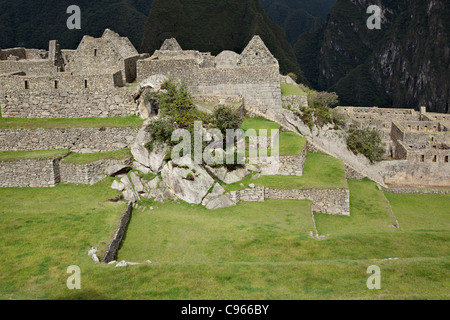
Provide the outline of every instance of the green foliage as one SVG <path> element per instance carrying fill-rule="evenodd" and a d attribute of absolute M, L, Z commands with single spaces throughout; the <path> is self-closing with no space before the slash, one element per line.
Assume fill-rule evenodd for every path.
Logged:
<path fill-rule="evenodd" d="M 306 95 L 306 92 L 303 91 L 300 87 L 301 86 L 290 84 L 281 84 L 281 92 L 282 96 L 297 95 Z"/>
<path fill-rule="evenodd" d="M 214 126 L 221 131 L 225 138 L 226 135 L 226 130 L 230 129 L 235 130 L 241 126 L 243 122 L 243 117 L 240 112 L 236 109 L 224 106 L 220 106 L 214 110 L 213 114 L 214 122 Z"/>
<path fill-rule="evenodd" d="M 194 181 L 195 179 L 194 175 L 190 172 L 186 175 L 186 178 L 185 179 L 190 181 Z"/>
<path fill-rule="evenodd" d="M 384 154 L 384 149 L 379 132 L 373 129 L 366 128 L 360 129 L 351 128 L 348 132 L 347 141 L 347 145 L 351 151 L 352 151 L 356 154 L 362 154 L 368 158 L 372 162 L 381 161 Z"/>
<path fill-rule="evenodd" d="M 339 118 L 335 114 L 330 107 L 337 104 L 339 100 L 337 94 L 333 92 L 318 92 L 314 90 L 307 89 L 308 97 L 308 103 L 309 107 L 300 107 L 298 112 L 294 113 L 300 118 L 301 118 L 304 123 L 307 124 L 310 129 L 315 125 L 319 127 L 329 124 L 335 124 L 336 130 L 341 122 Z"/>
<path fill-rule="evenodd" d="M 292 73 L 288 73 L 287 77 L 288 76 L 293 80 L 296 82 L 297 82 L 298 78 L 298 76 L 294 73 L 290 72 Z"/>
<path fill-rule="evenodd" d="M 153 142 L 165 143 L 170 146 L 175 144 L 171 139 L 173 131 L 175 130 L 173 123 L 169 120 L 160 118 L 150 122 L 147 128 L 148 131 L 151 135 L 152 139 L 153 140 L 145 145 L 148 150 L 151 151 L 153 150 Z"/>
<path fill-rule="evenodd" d="M 335 92 L 320 92 L 312 90 L 309 90 L 308 95 L 308 105 L 313 107 L 315 108 L 332 107 L 337 105 L 339 101 L 338 96 Z"/>
<path fill-rule="evenodd" d="M 55 129 L 78 128 L 107 128 L 128 127 L 137 128 L 142 126 L 143 120 L 137 116 L 129 116 L 125 117 L 92 118 L 43 118 L 39 119 L 29 118 L 0 118 L 0 128 L 5 129 L 17 129 L 21 128 L 26 129 L 36 129 L 40 128 L 45 129 Z"/>
<path fill-rule="evenodd" d="M 57 149 L 53 150 L 46 150 L 24 151 L 4 151 L 0 152 L 0 162 L 4 161 L 7 162 L 11 161 L 30 160 L 50 160 L 54 159 L 59 158 L 69 153 L 69 150 L 65 149 Z"/>
<path fill-rule="evenodd" d="M 184 83 L 177 83 L 167 80 L 162 84 L 161 88 L 165 90 L 160 92 L 158 96 L 160 112 L 160 116 L 173 123 L 175 127 L 188 129 L 193 133 L 194 123 L 196 121 L 202 121 L 204 125 L 211 123 L 211 117 L 207 114 L 198 110 L 193 103 L 190 95 Z"/>

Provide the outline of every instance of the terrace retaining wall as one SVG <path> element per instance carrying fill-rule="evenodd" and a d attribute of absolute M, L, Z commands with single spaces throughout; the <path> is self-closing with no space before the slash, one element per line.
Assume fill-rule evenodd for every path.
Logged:
<path fill-rule="evenodd" d="M 124 127 L 122 128 L 78 128 L 56 129 L 0 129 L 0 151 L 25 151 L 40 150 L 63 149 L 69 149 L 74 152 L 79 152 L 82 150 L 89 152 L 106 152 L 119 150 L 124 148 L 131 147 L 140 128 L 130 128 Z"/>

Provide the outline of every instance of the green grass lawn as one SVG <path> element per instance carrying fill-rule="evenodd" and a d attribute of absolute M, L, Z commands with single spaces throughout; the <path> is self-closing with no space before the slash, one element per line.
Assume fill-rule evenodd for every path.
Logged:
<path fill-rule="evenodd" d="M 125 203 L 108 202 L 119 193 L 109 188 L 112 179 L 107 179 L 94 186 L 61 185 L 54 188 L 14 188 L 0 189 L 0 239 L 2 264 L 0 264 L 0 299 L 416 299 L 431 298 L 448 299 L 450 273 L 448 215 L 446 204 L 449 198 L 430 195 L 429 201 L 436 202 L 433 213 L 440 219 L 427 221 L 429 231 L 420 230 L 421 216 L 428 212 L 429 202 L 418 201 L 410 205 L 414 210 L 414 218 L 410 219 L 411 227 L 401 228 L 409 209 L 401 204 L 409 200 L 410 195 L 395 195 L 400 205 L 392 201 L 401 229 L 385 227 L 391 221 L 379 193 L 373 191 L 374 183 L 350 181 L 351 203 L 355 218 L 347 230 L 338 220 L 347 217 L 335 217 L 334 222 L 316 215 L 316 223 L 321 235 L 327 227 L 329 236 L 321 240 L 308 237 L 312 227 L 309 201 L 288 200 L 272 200 L 261 203 L 244 203 L 232 208 L 208 211 L 201 207 L 179 202 L 155 203 L 149 200 L 139 204 L 146 207 L 153 206 L 155 210 L 134 210 L 119 258 L 139 262 L 149 259 L 153 264 L 127 267 L 123 269 L 103 264 L 95 265 L 87 256 L 88 247 L 93 244 L 103 250 L 115 231 L 120 214 L 125 210 Z M 367 267 L 375 264 L 382 269 L 382 290 L 367 290 Z M 67 268 L 70 264 L 81 267 L 81 290 L 67 290 Z M 399 260 L 379 260 L 395 257 Z M 380 215 L 372 219 L 371 214 Z"/>
<path fill-rule="evenodd" d="M 66 149 L 57 149 L 55 150 L 47 150 L 25 151 L 4 151 L 0 152 L 0 161 L 10 161 L 31 160 L 51 160 L 65 155 L 70 151 Z"/>
<path fill-rule="evenodd" d="M 290 131 L 285 131 L 280 133 L 279 142 L 279 154 L 282 156 L 289 156 L 300 155 L 303 151 L 306 144 L 306 139 L 302 136 Z"/>
<path fill-rule="evenodd" d="M 1 248 L 0 281 L 0 299 L 43 299 L 50 298 L 55 299 L 68 292 L 65 283 L 67 277 L 66 270 L 69 265 L 79 265 L 84 271 L 93 266 L 87 257 L 87 252 L 92 244 L 104 252 L 106 247 L 113 235 L 118 224 L 118 220 L 126 208 L 125 202 L 115 203 L 107 200 L 115 197 L 120 193 L 110 188 L 112 179 L 106 179 L 94 186 L 60 185 L 54 188 L 0 188 L 0 244 Z"/>
<path fill-rule="evenodd" d="M 306 96 L 306 92 L 302 91 L 298 85 L 288 84 L 281 84 L 281 92 L 282 96 L 297 95 L 301 95 Z"/>
<path fill-rule="evenodd" d="M 147 208 L 151 205 L 156 209 L 143 212 L 136 211 L 129 226 L 125 241 L 119 255 L 119 260 L 136 261 L 145 261 L 149 259 L 156 264 L 170 264 L 177 263 L 200 264 L 246 262 L 278 262 L 285 261 L 295 255 L 296 247 L 296 240 L 307 239 L 309 232 L 313 230 L 309 201 L 286 201 L 272 200 L 265 203 L 243 203 L 238 206 L 211 211 L 206 209 L 202 206 L 192 206 L 188 204 L 179 202 L 172 202 L 162 205 L 158 205 L 148 202 Z"/>
<path fill-rule="evenodd" d="M 262 176 L 256 179 L 253 179 L 249 176 L 238 182 L 227 185 L 223 185 L 226 190 L 230 191 L 242 189 L 240 185 L 241 183 L 247 186 L 252 183 L 258 186 L 263 186 L 281 190 L 315 188 L 326 189 L 344 188 L 348 188 L 344 165 L 342 161 L 338 159 L 322 153 L 308 153 L 306 159 L 304 170 L 304 174 L 302 177 L 294 176 Z"/>
<path fill-rule="evenodd" d="M 85 154 L 77 153 L 72 153 L 62 160 L 63 163 L 80 164 L 85 164 L 100 160 L 125 160 L 133 157 L 132 156 L 130 149 L 126 148 L 127 149 L 122 149 L 115 151 L 108 152 L 92 153 Z"/>
<path fill-rule="evenodd" d="M 384 193 L 393 208 L 402 230 L 415 231 L 420 232 L 425 231 L 430 232 L 435 231 L 437 232 L 450 230 L 450 222 L 449 218 L 450 214 L 450 195 L 428 194 L 398 194 Z"/>
<path fill-rule="evenodd" d="M 137 128 L 142 126 L 143 120 L 137 116 L 129 116 L 125 117 L 95 118 L 65 118 L 49 119 L 19 118 L 0 118 L 0 129 L 36 129 L 41 128 L 45 129 L 83 128 L 99 128 L 103 127 L 107 128 L 112 127 L 132 127 Z"/>
<path fill-rule="evenodd" d="M 280 129 L 280 125 L 277 123 L 266 119 L 261 117 L 256 117 L 252 118 L 245 118 L 240 128 L 245 131 L 252 129 L 256 131 L 258 135 L 260 129 L 267 130 L 267 136 L 271 136 L 271 130 L 276 130 Z"/>
<path fill-rule="evenodd" d="M 382 191 L 378 190 L 375 183 L 367 179 L 361 181 L 355 180 L 349 180 L 348 183 L 350 191 L 350 205 L 351 217 L 342 217 L 319 213 L 315 214 L 318 230 L 320 235 L 331 234 L 344 234 L 390 232 L 394 232 L 397 230 L 392 225 L 396 222 L 392 216 L 389 209 L 388 203 Z"/>

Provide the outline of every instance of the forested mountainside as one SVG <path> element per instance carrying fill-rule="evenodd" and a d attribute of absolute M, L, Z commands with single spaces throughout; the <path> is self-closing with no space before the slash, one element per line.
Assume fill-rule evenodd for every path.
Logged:
<path fill-rule="evenodd" d="M 312 85 L 320 90 L 337 91 L 341 104 L 368 106 L 378 106 L 402 108 L 416 108 L 426 105 L 429 111 L 449 113 L 450 85 L 450 52 L 449 48 L 450 38 L 450 4 L 445 0 L 435 0 L 431 1 L 415 0 L 394 1 L 390 0 L 338 0 L 332 10 L 323 28 L 315 32 L 303 34 L 295 45 L 296 55 L 303 71 Z M 368 5 L 376 4 L 382 8 L 382 17 L 381 30 L 367 28 L 366 21 L 370 15 L 366 13 Z"/>
<path fill-rule="evenodd" d="M 305 32 L 311 32 L 316 30 L 321 27 L 336 0 L 260 0 L 264 7 L 269 17 L 285 31 L 288 42 L 292 45 L 298 40 L 299 36 Z"/>
<path fill-rule="evenodd" d="M 63 48 L 76 49 L 84 34 L 99 37 L 107 27 L 124 36 L 128 37 L 137 48 L 141 42 L 143 29 L 151 4 L 151 0 L 79 0 L 75 1 L 69 0 L 0 0 L 0 48 L 6 48 L 22 46 L 27 48 L 48 49 L 48 41 L 57 39 Z M 70 15 L 66 13 L 67 8 L 75 3 L 81 10 L 81 30 L 69 30 L 66 26 L 66 22 Z"/>

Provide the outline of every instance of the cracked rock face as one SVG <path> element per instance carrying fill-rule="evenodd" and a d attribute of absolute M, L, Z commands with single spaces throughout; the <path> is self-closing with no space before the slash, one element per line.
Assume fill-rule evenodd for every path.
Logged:
<path fill-rule="evenodd" d="M 155 174 L 161 171 L 166 153 L 170 148 L 165 144 L 155 144 L 152 151 L 149 151 L 145 145 L 149 142 L 151 138 L 149 133 L 145 129 L 146 126 L 144 125 L 137 135 L 136 140 L 131 149 L 132 154 L 137 163 L 141 164 L 141 165 L 150 169 Z"/>
<path fill-rule="evenodd" d="M 193 164 L 183 160 L 183 163 L 190 163 L 179 166 L 170 161 L 164 167 L 161 173 L 163 180 L 167 186 L 171 188 L 175 195 L 182 200 L 192 204 L 200 204 L 213 184 L 214 181 L 204 168 L 198 165 Z"/>

